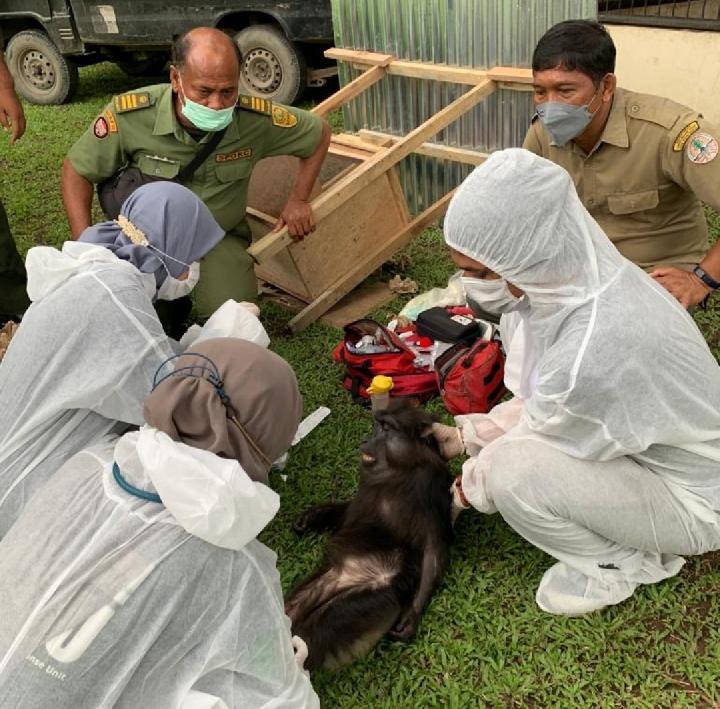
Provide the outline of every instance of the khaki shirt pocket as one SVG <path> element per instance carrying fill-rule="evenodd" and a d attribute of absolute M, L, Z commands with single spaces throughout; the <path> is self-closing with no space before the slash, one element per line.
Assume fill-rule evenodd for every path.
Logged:
<path fill-rule="evenodd" d="M 215 171 L 217 180 L 221 183 L 229 183 L 242 180 L 249 179 L 253 166 L 251 160 L 233 160 L 216 164 Z"/>
<path fill-rule="evenodd" d="M 653 189 L 639 192 L 608 195 L 608 208 L 611 213 L 615 215 L 625 215 L 653 209 L 659 205 L 659 193 L 657 189 Z"/>
<path fill-rule="evenodd" d="M 138 161 L 137 166 L 143 174 L 161 179 L 171 180 L 177 176 L 180 170 L 179 164 L 157 156 L 145 155 L 141 155 Z"/>

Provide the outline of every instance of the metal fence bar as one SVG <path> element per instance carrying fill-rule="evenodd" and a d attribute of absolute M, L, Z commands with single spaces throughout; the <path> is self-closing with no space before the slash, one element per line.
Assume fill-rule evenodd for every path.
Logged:
<path fill-rule="evenodd" d="M 393 54 L 396 58 L 486 69 L 495 66 L 530 66 L 532 53 L 538 40 L 549 27 L 566 18 L 596 18 L 597 0 L 361 0 L 331 0 L 337 47 Z M 363 128 L 399 135 L 405 134 L 458 97 L 464 88 L 444 83 L 389 75 L 352 102 L 344 111 L 345 129 L 355 131 Z M 522 144 L 533 110 L 531 93 L 500 90 L 441 132 L 432 142 L 484 152 Z M 466 165 L 413 155 L 401 162 L 400 176 L 411 211 L 418 214 L 461 182 L 472 168 Z M 342 86 L 359 73 L 341 61 L 339 71 Z"/>
<path fill-rule="evenodd" d="M 683 29 L 690 29 L 720 31 L 720 0 L 598 0 L 598 19 L 602 22 L 610 24 L 625 24 Z"/>

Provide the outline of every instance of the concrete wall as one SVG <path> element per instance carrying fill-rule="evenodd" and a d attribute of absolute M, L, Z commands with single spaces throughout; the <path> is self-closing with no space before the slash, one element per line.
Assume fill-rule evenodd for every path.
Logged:
<path fill-rule="evenodd" d="M 619 85 L 627 89 L 664 96 L 699 111 L 720 129 L 720 32 L 668 29 L 622 25 L 606 25 L 617 47 L 617 61 L 616 70 Z"/>

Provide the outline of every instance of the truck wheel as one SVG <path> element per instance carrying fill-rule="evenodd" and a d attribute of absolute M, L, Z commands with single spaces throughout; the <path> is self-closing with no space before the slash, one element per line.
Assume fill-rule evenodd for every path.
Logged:
<path fill-rule="evenodd" d="M 14 34 L 7 44 L 6 57 L 8 67 L 14 79 L 17 91 L 28 101 L 35 104 L 61 104 L 72 99 L 78 85 L 78 68 L 71 60 L 63 56 L 47 35 L 40 31 L 28 30 Z"/>
<path fill-rule="evenodd" d="M 303 56 L 278 28 L 271 25 L 253 25 L 237 33 L 234 38 L 242 54 L 243 59 L 240 78 L 240 91 L 276 101 L 280 103 L 290 104 L 298 98 L 304 88 L 306 68 Z"/>

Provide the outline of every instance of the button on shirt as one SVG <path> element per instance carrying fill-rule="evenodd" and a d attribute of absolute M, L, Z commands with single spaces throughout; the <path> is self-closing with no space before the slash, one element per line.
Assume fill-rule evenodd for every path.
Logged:
<path fill-rule="evenodd" d="M 92 183 L 98 183 L 113 175 L 123 166 L 133 166 L 150 176 L 173 179 L 211 137 L 209 133 L 198 141 L 186 131 L 177 119 L 173 105 L 174 97 L 169 83 L 141 88 L 123 96 L 135 97 L 147 95 L 140 108 L 140 101 L 123 101 L 120 110 L 114 100 L 70 149 L 69 158 L 76 171 Z M 254 165 L 261 158 L 276 155 L 292 155 L 302 158 L 309 157 L 320 143 L 323 122 L 317 115 L 291 107 L 282 107 L 297 119 L 286 122 L 290 125 L 275 125 L 272 116 L 265 112 L 237 109 L 220 143 L 185 184 L 206 204 L 223 230 L 245 236 L 249 234 L 245 217 L 249 179 Z"/>
<path fill-rule="evenodd" d="M 699 158 L 695 143 L 708 142 L 717 149 L 717 131 L 695 111 L 661 97 L 631 92 L 618 88 L 615 93 L 611 110 L 599 143 L 588 156 L 573 140 L 561 147 L 553 144 L 551 137 L 539 120 L 534 120 L 526 136 L 523 147 L 560 165 L 570 173 L 582 202 L 624 256 L 647 270 L 662 264 L 687 268 L 701 260 L 708 249 L 707 226 L 701 200 L 720 211 L 720 157 L 708 159 L 710 152 Z"/>

